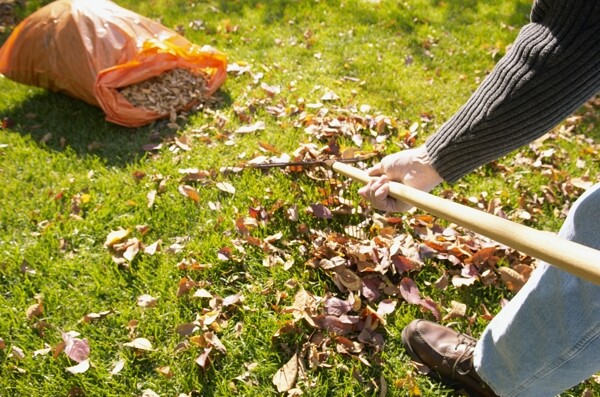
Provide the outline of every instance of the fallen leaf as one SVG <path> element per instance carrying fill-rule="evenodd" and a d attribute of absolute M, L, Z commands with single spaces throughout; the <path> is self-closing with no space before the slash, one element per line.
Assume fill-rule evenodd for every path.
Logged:
<path fill-rule="evenodd" d="M 181 194 L 193 200 L 194 202 L 199 203 L 200 199 L 200 196 L 198 192 L 194 187 L 187 185 L 180 185 L 178 189 Z"/>
<path fill-rule="evenodd" d="M 157 299 L 148 294 L 144 294 L 137 298 L 137 305 L 144 308 L 151 308 L 156 306 L 157 304 Z"/>
<path fill-rule="evenodd" d="M 128 244 L 123 256 L 128 262 L 132 262 L 135 257 L 139 252 L 140 248 L 140 243 L 138 239 L 137 238 L 133 238 L 133 239 L 128 240 Z"/>
<path fill-rule="evenodd" d="M 331 315 L 340 316 L 349 312 L 352 310 L 352 306 L 349 302 L 335 297 L 331 297 L 326 300 L 324 306 L 325 304 L 325 312 Z"/>
<path fill-rule="evenodd" d="M 395 300 L 389 299 L 385 299 L 379 303 L 377 310 L 377 314 L 378 314 L 383 317 L 385 315 L 393 313 L 397 305 L 397 301 Z"/>
<path fill-rule="evenodd" d="M 298 374 L 298 359 L 297 354 L 294 354 L 292 358 L 281 368 L 277 371 L 273 377 L 273 383 L 276 387 L 279 393 L 287 392 L 293 388 L 296 382 Z"/>
<path fill-rule="evenodd" d="M 37 350 L 33 352 L 33 355 L 34 357 L 39 356 L 49 355 L 52 350 L 51 346 L 46 348 Z"/>
<path fill-rule="evenodd" d="M 206 290 L 202 288 L 200 289 L 198 289 L 193 295 L 193 297 L 200 298 L 205 298 L 212 299 L 213 297 L 213 295 L 211 294 Z"/>
<path fill-rule="evenodd" d="M 111 375 L 115 375 L 117 374 L 124 368 L 125 364 L 125 360 L 122 359 L 118 361 L 111 370 L 110 373 Z"/>
<path fill-rule="evenodd" d="M 265 124 L 263 121 L 259 121 L 251 125 L 246 125 L 239 128 L 235 131 L 235 133 L 240 134 L 246 134 L 255 132 L 260 130 L 264 130 L 265 128 Z"/>
<path fill-rule="evenodd" d="M 439 320 L 440 314 L 439 310 L 434 302 L 429 299 L 423 299 L 420 295 L 420 293 L 416 285 L 413 280 L 405 276 L 401 281 L 400 286 L 400 291 L 402 296 L 408 303 L 415 304 L 419 305 L 431 311 L 435 318 Z"/>
<path fill-rule="evenodd" d="M 346 267 L 340 266 L 334 270 L 337 278 L 344 287 L 351 291 L 355 292 L 361 290 L 362 281 L 360 277 L 350 269 Z"/>
<path fill-rule="evenodd" d="M 82 361 L 78 364 L 77 365 L 65 368 L 65 370 L 73 374 L 78 374 L 86 372 L 89 368 L 90 367 L 90 363 L 88 359 Z"/>
<path fill-rule="evenodd" d="M 513 292 L 517 292 L 523 287 L 527 280 L 526 278 L 515 270 L 508 267 L 503 266 L 498 268 L 498 272 L 502 280 L 509 290 Z"/>
<path fill-rule="evenodd" d="M 331 212 L 325 205 L 321 204 L 311 204 L 310 208 L 310 212 L 315 216 L 318 218 L 325 219 L 331 219 L 333 215 L 332 214 Z"/>
<path fill-rule="evenodd" d="M 43 303 L 41 300 L 37 301 L 39 302 L 28 307 L 26 314 L 27 318 L 31 320 L 31 319 L 39 317 L 41 317 L 43 313 Z"/>
<path fill-rule="evenodd" d="M 466 316 L 467 308 L 466 304 L 455 301 L 451 301 L 451 306 L 449 311 L 443 318 L 445 321 L 456 318 L 463 318 Z"/>
<path fill-rule="evenodd" d="M 9 355 L 9 357 L 11 357 L 17 360 L 21 360 L 25 358 L 25 356 L 24 351 L 20 348 L 16 346 L 12 346 L 11 351 L 11 352 Z"/>
<path fill-rule="evenodd" d="M 209 332 L 205 332 L 203 335 L 206 340 L 209 341 L 212 346 L 216 348 L 223 353 L 226 353 L 226 348 L 220 340 L 215 333 Z"/>
<path fill-rule="evenodd" d="M 575 178 L 571 180 L 571 182 L 574 186 L 584 190 L 586 190 L 593 186 L 593 182 L 587 179 L 581 178 Z"/>
<path fill-rule="evenodd" d="M 243 297 L 241 293 L 238 293 L 238 294 L 227 296 L 227 297 L 223 299 L 222 306 L 225 307 L 237 304 L 238 303 L 242 300 Z"/>
<path fill-rule="evenodd" d="M 153 349 L 151 342 L 148 339 L 144 338 L 137 338 L 132 341 L 127 343 L 124 343 L 124 346 L 131 347 L 135 349 L 147 351 L 152 351 Z"/>
<path fill-rule="evenodd" d="M 204 349 L 203 353 L 195 359 L 195 362 L 203 369 L 207 369 L 207 368 L 210 364 L 210 354 L 213 348 L 209 347 Z"/>
<path fill-rule="evenodd" d="M 160 397 L 157 393 L 150 389 L 147 389 L 143 391 L 141 397 Z"/>
<path fill-rule="evenodd" d="M 147 198 L 147 206 L 148 208 L 152 208 L 154 204 L 157 195 L 157 191 L 156 190 L 152 190 L 148 192 L 146 196 Z"/>
<path fill-rule="evenodd" d="M 218 182 L 216 185 L 217 188 L 222 191 L 227 193 L 234 194 L 235 194 L 236 190 L 234 186 L 226 182 Z"/>
<path fill-rule="evenodd" d="M 67 356 L 71 359 L 79 363 L 80 363 L 88 359 L 90 352 L 90 347 L 87 339 L 80 339 L 76 337 L 78 333 L 71 331 L 62 334 L 62 338 L 65 344 L 64 351 Z"/>
<path fill-rule="evenodd" d="M 111 310 L 107 310 L 109 311 L 105 311 L 98 313 L 93 312 L 91 313 L 85 314 L 81 320 L 83 322 L 89 323 L 90 322 L 101 319 L 114 312 Z"/>
<path fill-rule="evenodd" d="M 160 374 L 164 376 L 168 379 L 172 378 L 174 375 L 174 374 L 169 366 L 164 366 L 156 368 L 156 371 Z"/>
<path fill-rule="evenodd" d="M 176 327 L 176 331 L 179 335 L 184 336 L 189 336 L 196 332 L 199 328 L 198 324 L 194 323 L 184 323 L 186 324 L 181 324 Z"/>
<path fill-rule="evenodd" d="M 153 255 L 160 250 L 160 246 L 162 242 L 160 239 L 150 245 L 146 246 L 144 249 L 144 253 L 148 255 Z"/>
<path fill-rule="evenodd" d="M 338 95 L 331 91 L 329 91 L 325 93 L 321 98 L 322 101 L 335 101 L 340 99 Z"/>
<path fill-rule="evenodd" d="M 120 229 L 113 231 L 111 231 L 108 235 L 104 244 L 105 247 L 110 247 L 117 243 L 121 241 L 129 235 L 129 230 L 120 228 Z"/>

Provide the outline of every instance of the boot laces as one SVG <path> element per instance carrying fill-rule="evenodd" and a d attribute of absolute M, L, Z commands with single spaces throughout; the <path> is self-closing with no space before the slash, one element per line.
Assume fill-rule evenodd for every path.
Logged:
<path fill-rule="evenodd" d="M 455 361 L 452 367 L 453 373 L 457 373 L 463 376 L 468 375 L 473 369 L 472 360 L 475 346 L 476 342 L 475 340 L 465 335 L 460 335 L 458 343 L 455 347 L 455 350 L 457 350 L 462 346 L 464 346 L 462 352 L 459 356 Z M 466 362 L 467 364 L 466 369 L 460 366 Z"/>

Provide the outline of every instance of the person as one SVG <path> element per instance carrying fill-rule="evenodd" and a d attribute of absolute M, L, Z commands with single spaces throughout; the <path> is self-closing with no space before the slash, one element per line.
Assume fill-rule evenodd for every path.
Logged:
<path fill-rule="evenodd" d="M 376 209 L 393 212 L 408 210 L 410 206 L 389 196 L 389 181 L 396 181 L 428 192 L 443 181 L 451 183 L 480 166 L 507 154 L 545 134 L 577 109 L 600 90 L 600 1 L 584 0 L 533 0 L 529 23 L 522 28 L 512 46 L 462 107 L 419 147 L 388 155 L 367 171 L 374 178 L 358 192 Z M 433 322 L 415 319 L 402 331 L 402 340 L 407 352 L 414 361 L 424 364 L 432 370 L 431 375 L 481 396 L 555 396 L 600 372 L 600 287 L 543 262 L 534 272 L 526 284 L 489 323 L 478 340 Z M 559 233 L 563 238 L 600 250 L 600 184 L 595 184 L 574 203 Z"/>

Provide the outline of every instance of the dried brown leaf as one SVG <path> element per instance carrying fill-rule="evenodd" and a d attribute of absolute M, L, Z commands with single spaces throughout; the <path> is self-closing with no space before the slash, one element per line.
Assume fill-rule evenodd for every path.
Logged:
<path fill-rule="evenodd" d="M 28 308 L 26 312 L 26 317 L 30 320 L 34 318 L 41 317 L 43 313 L 43 303 L 40 298 L 37 303 L 30 306 Z"/>
<path fill-rule="evenodd" d="M 211 362 L 210 357 L 210 355 L 212 351 L 212 347 L 209 347 L 205 348 L 202 354 L 196 358 L 195 362 L 203 369 L 207 369 Z"/>
<path fill-rule="evenodd" d="M 287 392 L 293 388 L 296 382 L 298 374 L 298 359 L 297 354 L 294 354 L 292 358 L 282 367 L 277 371 L 273 377 L 273 383 L 276 387 L 278 392 L 281 393 Z"/>
<path fill-rule="evenodd" d="M 509 290 L 514 292 L 518 292 L 524 285 L 527 280 L 526 278 L 515 270 L 511 268 L 505 266 L 498 268 L 498 272 L 502 280 Z"/>
<path fill-rule="evenodd" d="M 466 316 L 467 308 L 466 304 L 461 303 L 456 301 L 452 301 L 451 306 L 447 313 L 443 318 L 445 321 L 456 318 L 463 318 Z"/>
<path fill-rule="evenodd" d="M 199 203 L 200 199 L 200 196 L 198 192 L 194 187 L 187 185 L 180 185 L 178 189 L 181 194 L 193 200 L 194 202 Z"/>

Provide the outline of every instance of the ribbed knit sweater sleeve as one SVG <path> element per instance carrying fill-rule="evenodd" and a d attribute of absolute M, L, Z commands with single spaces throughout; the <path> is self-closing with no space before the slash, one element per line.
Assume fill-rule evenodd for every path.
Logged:
<path fill-rule="evenodd" d="M 482 165 L 500 157 L 536 139 L 554 127 L 600 90 L 600 1 L 590 0 L 536 0 L 531 11 L 531 22 L 523 27 L 511 48 L 484 80 L 468 101 L 434 134 L 427 139 L 426 148 L 435 170 L 448 182 L 453 182 Z"/>

